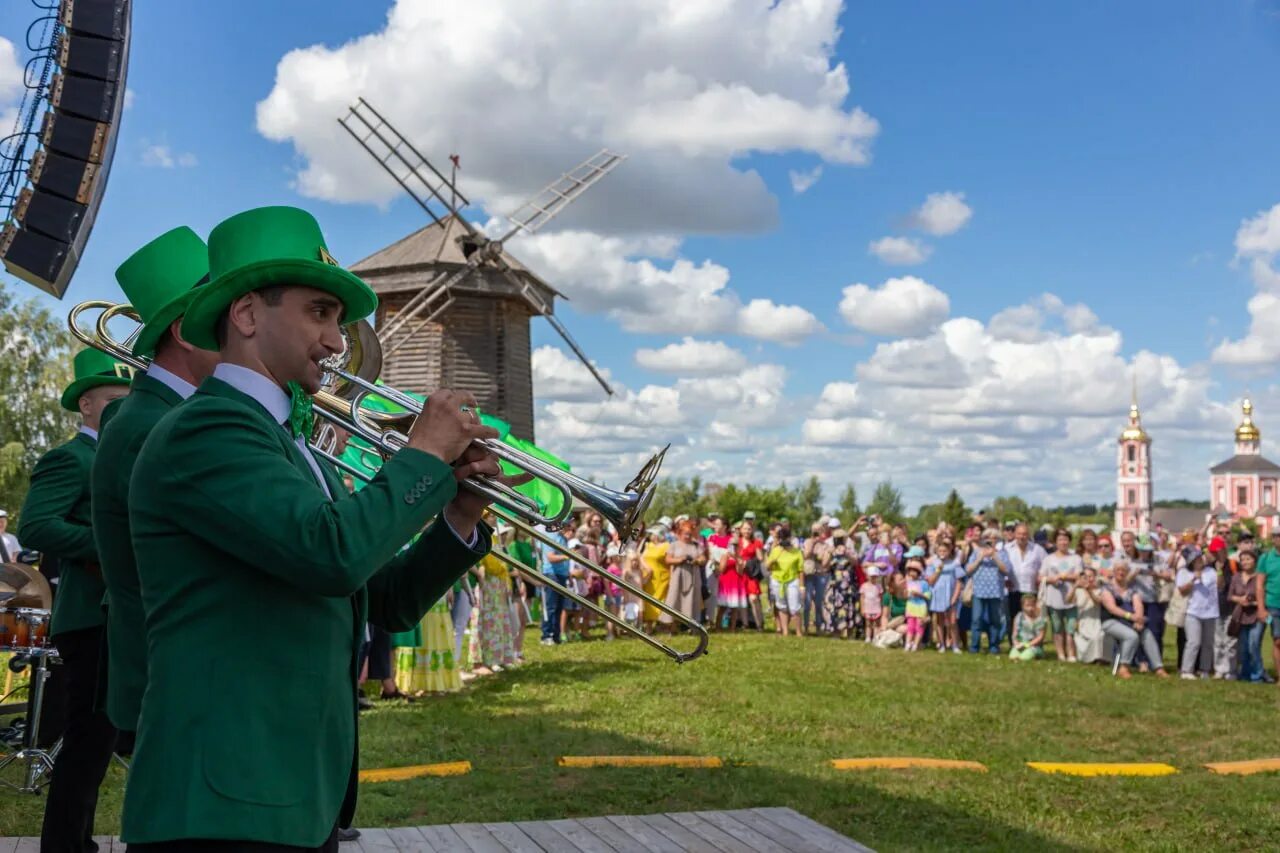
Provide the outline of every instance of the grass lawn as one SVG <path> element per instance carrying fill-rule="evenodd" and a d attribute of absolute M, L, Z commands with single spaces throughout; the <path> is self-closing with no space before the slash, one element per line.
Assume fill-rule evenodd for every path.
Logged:
<path fill-rule="evenodd" d="M 878 850 L 958 849 L 1063 850 L 1108 849 L 1267 850 L 1280 836 L 1280 782 L 1275 775 L 1216 776 L 1200 764 L 1280 755 L 1276 737 L 1280 691 L 1273 686 L 1135 678 L 1121 683 L 1101 667 L 1040 662 L 1018 665 L 998 658 L 875 650 L 857 642 L 717 634 L 707 657 L 679 668 L 633 641 L 580 643 L 549 649 L 531 643 L 528 666 L 479 681 L 465 693 L 406 704 L 386 704 L 362 716 L 362 767 L 370 768 L 468 759 L 475 767 L 469 776 L 363 785 L 358 826 L 518 820 L 775 805 L 791 807 Z M 720 756 L 729 763 L 722 769 L 561 769 L 554 760 L 564 754 L 696 754 Z M 1081 778 L 1038 774 L 1023 766 L 1026 761 L 1164 761 L 1178 767 L 1179 775 L 1153 778 Z M 831 757 L 906 755 L 978 760 L 990 773 L 931 770 L 839 772 L 826 766 Z M 42 800 L 13 793 L 0 794 L 0 835 L 38 834 Z M 116 833 L 123 775 L 113 767 L 100 805 L 97 832 Z"/>

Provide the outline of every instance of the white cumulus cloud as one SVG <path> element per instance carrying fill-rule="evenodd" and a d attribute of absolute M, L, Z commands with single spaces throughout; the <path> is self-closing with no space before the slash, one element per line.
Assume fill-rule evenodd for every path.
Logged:
<path fill-rule="evenodd" d="M 859 283 L 845 287 L 839 307 L 841 315 L 848 324 L 862 331 L 883 336 L 919 336 L 927 333 L 948 317 L 951 302 L 945 293 L 922 279 L 912 276 L 888 279 L 879 288 Z"/>
<path fill-rule="evenodd" d="M 1238 340 L 1224 340 L 1213 350 L 1212 359 L 1216 363 L 1240 366 L 1256 366 L 1272 364 L 1280 355 L 1280 338 L 1277 334 L 1280 321 L 1280 272 L 1274 263 L 1280 252 L 1280 203 L 1242 222 L 1235 236 L 1236 260 L 1247 263 L 1257 291 L 1246 304 L 1251 321 L 1245 337 Z"/>
<path fill-rule="evenodd" d="M 365 96 L 433 161 L 461 154 L 463 191 L 491 211 L 507 212 L 567 168 L 604 145 L 631 155 L 628 161 L 565 215 L 566 224 L 616 232 L 725 232 L 768 228 L 776 220 L 776 201 L 757 172 L 738 162 L 744 154 L 802 152 L 832 164 L 863 164 L 878 130 L 877 121 L 849 102 L 848 69 L 834 57 L 842 0 L 716 0 L 709 2 L 630 0 L 513 0 L 475 3 L 464 0 L 396 0 L 382 29 L 333 47 L 318 44 L 292 50 L 279 61 L 273 88 L 257 108 L 257 129 L 269 139 L 292 143 L 301 160 L 295 186 L 305 196 L 337 201 L 387 203 L 402 192 L 335 122 L 359 96 Z"/>
<path fill-rule="evenodd" d="M 745 303 L 729 286 L 730 270 L 708 259 L 697 263 L 678 256 L 680 241 L 673 238 L 629 238 L 605 236 L 586 231 L 557 231 L 512 240 L 512 251 L 564 292 L 580 311 L 604 314 L 619 323 L 625 331 L 677 335 L 700 335 L 730 333 L 784 343 L 797 343 L 823 327 L 809 310 L 793 305 L 780 305 L 762 298 Z"/>
<path fill-rule="evenodd" d="M 955 233 L 966 225 L 972 216 L 972 209 L 964 200 L 964 193 L 952 192 L 930 193 L 923 204 L 913 214 L 912 221 L 915 226 L 934 236 L 945 236 Z"/>
<path fill-rule="evenodd" d="M 670 344 L 659 349 L 641 348 L 635 352 L 636 363 L 646 369 L 672 374 L 714 376 L 739 372 L 747 366 L 746 355 L 721 341 L 706 341 L 685 337 L 682 342 Z"/>
<path fill-rule="evenodd" d="M 187 152 L 175 153 L 168 144 L 146 144 L 141 157 L 141 162 L 145 166 L 167 169 L 182 168 L 190 168 L 198 165 L 198 159 L 193 153 Z"/>
<path fill-rule="evenodd" d="M 794 193 L 801 194 L 805 192 L 817 183 L 821 176 L 823 171 L 823 166 L 819 165 L 812 169 L 803 171 L 791 170 L 788 173 L 791 186 Z"/>
<path fill-rule="evenodd" d="M 918 239 L 895 236 L 887 236 L 870 242 L 868 249 L 870 253 L 886 264 L 895 265 L 916 265 L 922 263 L 928 259 L 932 252 L 932 247 Z"/>
<path fill-rule="evenodd" d="M 539 400 L 593 401 L 601 399 L 605 393 L 595 378 L 580 360 L 553 346 L 541 346 L 531 353 L 531 370 L 535 395 Z M 611 372 L 606 368 L 597 368 L 608 381 Z"/>

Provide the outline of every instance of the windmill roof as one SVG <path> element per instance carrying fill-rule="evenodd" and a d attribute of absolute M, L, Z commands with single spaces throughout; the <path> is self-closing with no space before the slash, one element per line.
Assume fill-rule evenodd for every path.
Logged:
<path fill-rule="evenodd" d="M 456 216 L 451 215 L 438 222 L 433 222 L 360 260 L 349 268 L 352 272 L 366 279 L 416 269 L 428 269 L 441 266 L 461 267 L 468 263 L 457 238 L 466 236 L 469 232 Z M 544 295 L 564 298 L 563 294 L 525 266 L 505 249 L 501 258 L 514 272 L 534 285 L 548 292 Z"/>
<path fill-rule="evenodd" d="M 1206 512 L 1204 509 L 1173 507 L 1157 507 L 1152 510 L 1152 524 L 1159 523 L 1163 525 L 1166 530 L 1177 533 L 1188 528 L 1198 529 L 1203 525 Z"/>
<path fill-rule="evenodd" d="M 1214 474 L 1225 473 L 1280 473 L 1280 466 L 1257 454 L 1238 454 L 1212 467 L 1209 471 Z"/>

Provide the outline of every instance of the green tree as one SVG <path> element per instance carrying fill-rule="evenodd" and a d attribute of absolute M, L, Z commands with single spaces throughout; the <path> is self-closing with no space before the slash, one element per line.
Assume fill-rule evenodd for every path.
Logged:
<path fill-rule="evenodd" d="M 728 483 L 715 498 L 715 509 L 721 513 L 730 524 L 736 523 L 748 511 L 755 512 L 758 525 L 764 525 L 785 516 L 790 518 L 791 506 L 791 496 L 785 487 L 766 489 L 752 485 L 743 486 Z"/>
<path fill-rule="evenodd" d="M 1031 510 L 1026 501 L 1016 496 L 1004 496 L 993 499 L 989 513 L 1003 524 L 1009 521 L 1030 521 Z"/>
<path fill-rule="evenodd" d="M 664 516 L 673 517 L 683 513 L 695 518 L 703 517 L 710 509 L 710 501 L 702 492 L 702 482 L 700 477 L 696 476 L 689 480 L 681 478 L 663 478 L 658 481 L 653 499 L 645 515 L 646 521 L 652 522 Z"/>
<path fill-rule="evenodd" d="M 866 511 L 868 515 L 878 515 L 890 523 L 898 523 L 903 520 L 904 512 L 903 502 L 900 491 L 890 481 L 886 480 L 877 485 Z"/>
<path fill-rule="evenodd" d="M 843 524 L 847 526 L 853 524 L 861 514 L 854 485 L 850 482 L 841 493 L 837 513 Z"/>
<path fill-rule="evenodd" d="M 72 338 L 63 320 L 34 300 L 17 298 L 8 288 L 0 283 L 0 388 L 5 389 L 4 405 L 0 407 L 0 506 L 13 513 L 20 508 L 27 492 L 31 469 L 42 453 L 73 436 L 77 421 L 76 414 L 63 411 L 58 401 L 61 392 L 71 379 Z"/>
<path fill-rule="evenodd" d="M 941 520 L 945 521 L 957 533 L 963 532 L 972 520 L 972 512 L 959 495 L 957 490 L 953 488 L 948 495 L 941 509 Z"/>
<path fill-rule="evenodd" d="M 788 516 L 794 529 L 798 531 L 806 531 L 823 515 L 821 505 L 822 489 L 818 476 L 811 476 L 807 482 L 797 487 L 789 492 L 791 508 Z"/>

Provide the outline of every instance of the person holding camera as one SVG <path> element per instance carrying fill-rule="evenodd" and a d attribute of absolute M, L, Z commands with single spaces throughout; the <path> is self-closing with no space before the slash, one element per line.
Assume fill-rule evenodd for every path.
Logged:
<path fill-rule="evenodd" d="M 802 603 L 801 583 L 803 556 L 793 537 L 789 525 L 784 525 L 777 528 L 776 543 L 770 551 L 766 561 L 766 567 L 770 573 L 770 591 L 774 604 L 779 633 L 784 636 L 789 635 L 789 627 L 794 624 L 796 635 L 803 636 L 800 621 Z"/>
<path fill-rule="evenodd" d="M 999 647 L 1004 627 L 1005 590 L 1011 571 L 1003 549 L 998 546 L 998 536 L 995 530 L 989 529 L 983 532 L 980 544 L 973 552 L 965 572 L 973 581 L 970 654 L 978 654 L 981 637 L 984 630 L 988 637 L 988 653 L 999 654 Z"/>
<path fill-rule="evenodd" d="M 670 579 L 664 602 L 671 608 L 678 611 L 693 621 L 698 621 L 702 608 L 702 567 L 706 557 L 698 540 L 694 523 L 686 518 L 678 522 L 675 528 L 676 538 L 667 548 L 664 560 L 670 571 Z M 673 634 L 675 630 L 674 618 L 671 614 L 664 612 L 659 615 L 659 623 L 666 626 Z"/>
<path fill-rule="evenodd" d="M 831 579 L 826 588 L 824 598 L 820 605 L 824 611 L 826 625 L 831 632 L 838 632 L 842 639 L 848 639 L 856 623 L 858 590 L 853 557 L 846 531 L 842 529 L 835 529 L 832 538 Z"/>
<path fill-rule="evenodd" d="M 1193 547 L 1185 547 L 1181 553 L 1186 566 L 1178 570 L 1175 583 L 1179 591 L 1188 598 L 1185 619 L 1186 644 L 1181 663 L 1181 678 L 1191 680 L 1196 678 L 1195 672 L 1199 660 L 1202 677 L 1213 670 L 1215 630 L 1219 612 L 1219 603 L 1216 570 L 1206 564 L 1204 554 Z M 1213 544 L 1220 544 L 1222 539 L 1215 537 Z"/>

